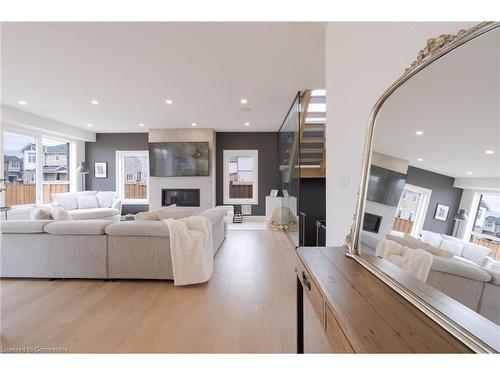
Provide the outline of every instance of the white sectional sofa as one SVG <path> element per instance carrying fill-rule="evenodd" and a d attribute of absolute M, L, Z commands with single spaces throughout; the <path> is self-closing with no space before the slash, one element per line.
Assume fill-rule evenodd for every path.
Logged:
<path fill-rule="evenodd" d="M 173 276 L 168 227 L 163 221 L 127 221 L 95 220 L 67 220 L 63 221 L 41 220 L 21 220 L 5 221 L 0 224 L 1 239 L 0 277 L 118 279 L 159 279 L 172 280 Z M 214 256 L 227 235 L 227 225 L 224 218 L 227 213 L 227 207 L 215 207 L 199 214 L 210 220 L 212 225 Z"/>
<path fill-rule="evenodd" d="M 448 252 L 447 256 L 433 255 L 433 261 L 426 283 L 430 285 L 492 321 L 500 325 L 500 263 L 489 257 L 490 249 L 446 235 L 422 230 L 419 241 L 409 236 L 404 237 L 393 235 L 387 235 L 387 239 L 391 240 L 408 247 L 425 249 L 429 245 Z M 363 251 L 371 253 L 371 249 L 376 247 L 378 240 L 368 236 L 363 236 Z"/>
<path fill-rule="evenodd" d="M 90 220 L 95 219 L 120 221 L 122 204 L 117 197 L 116 192 L 110 191 L 84 191 L 82 192 L 56 193 L 52 194 L 52 198 L 55 204 L 59 205 L 68 211 L 68 212 L 74 220 Z"/>

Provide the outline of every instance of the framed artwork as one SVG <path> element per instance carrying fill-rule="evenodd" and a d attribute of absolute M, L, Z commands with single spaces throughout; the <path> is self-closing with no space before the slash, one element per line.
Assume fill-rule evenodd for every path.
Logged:
<path fill-rule="evenodd" d="M 449 208 L 451 207 L 440 204 L 437 204 L 435 213 L 434 218 L 435 220 L 446 221 L 447 221 L 449 210 Z"/>
<path fill-rule="evenodd" d="M 94 178 L 108 178 L 108 173 L 107 162 L 95 162 L 94 165 Z"/>

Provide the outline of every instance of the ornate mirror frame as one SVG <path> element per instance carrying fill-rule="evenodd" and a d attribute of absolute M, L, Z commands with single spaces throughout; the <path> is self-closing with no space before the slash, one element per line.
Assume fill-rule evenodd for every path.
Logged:
<path fill-rule="evenodd" d="M 378 100 L 372 110 L 370 117 L 365 141 L 361 180 L 358 192 L 356 211 L 350 233 L 346 237 L 345 244 L 347 255 L 353 258 L 374 274 L 380 279 L 453 335 L 476 352 L 489 353 L 500 351 L 499 346 L 498 331 L 488 332 L 488 327 L 477 327 L 472 323 L 468 324 L 460 323 L 446 314 L 419 291 L 414 290 L 409 284 L 404 282 L 394 274 L 382 270 L 373 263 L 361 256 L 359 249 L 360 238 L 367 191 L 367 184 L 371 161 L 371 153 L 376 123 L 378 115 L 388 98 L 401 87 L 404 83 L 431 64 L 455 49 L 468 42 L 490 31 L 500 27 L 500 22 L 482 22 L 467 30 L 463 29 L 456 34 L 444 34 L 428 40 L 426 45 L 418 54 L 416 58 L 405 71 L 402 76 L 389 87 Z"/>

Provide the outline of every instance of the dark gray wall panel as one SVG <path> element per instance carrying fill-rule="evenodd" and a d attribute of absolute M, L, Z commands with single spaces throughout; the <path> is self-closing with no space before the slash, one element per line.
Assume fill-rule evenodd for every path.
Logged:
<path fill-rule="evenodd" d="M 326 178 L 300 178 L 300 210 L 306 214 L 306 221 L 305 242 L 303 246 L 316 246 L 316 220 L 325 220 L 326 216 Z"/>
<path fill-rule="evenodd" d="M 252 215 L 265 215 L 265 198 L 269 193 L 271 189 L 280 189 L 281 183 L 279 173 L 277 144 L 278 146 L 278 133 L 274 132 L 216 132 L 216 201 L 218 205 L 223 204 L 223 150 L 258 150 L 258 170 L 259 174 L 258 183 L 258 205 L 252 206 Z"/>
<path fill-rule="evenodd" d="M 91 190 L 116 191 L 116 151 L 148 150 L 148 133 L 96 133 L 96 142 L 86 142 L 85 147 L 85 151 L 86 161 L 90 170 L 90 174 L 86 178 L 86 189 Z M 108 162 L 108 178 L 104 179 L 94 179 L 94 162 L 102 162 L 104 161 Z M 148 205 L 128 205 L 122 209 L 124 214 L 148 210 Z"/>
<path fill-rule="evenodd" d="M 453 186 L 455 178 L 409 166 L 407 174 L 407 183 L 432 190 L 431 196 L 426 216 L 424 221 L 423 228 L 425 230 L 451 235 L 454 227 L 454 221 L 453 217 L 458 211 L 463 190 Z M 442 204 L 450 207 L 448 218 L 446 222 L 435 220 L 434 216 L 437 204 Z"/>

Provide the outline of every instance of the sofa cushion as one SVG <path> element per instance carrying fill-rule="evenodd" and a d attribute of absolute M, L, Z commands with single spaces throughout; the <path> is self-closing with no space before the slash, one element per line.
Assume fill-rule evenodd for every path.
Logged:
<path fill-rule="evenodd" d="M 51 195 L 54 202 L 67 210 L 72 210 L 78 208 L 78 206 L 76 198 L 76 194 L 70 193 L 56 193 Z"/>
<path fill-rule="evenodd" d="M 431 270 L 450 274 L 460 276 L 466 278 L 483 282 L 489 282 L 492 278 L 490 274 L 478 266 L 471 262 L 463 261 L 454 257 L 455 258 L 446 258 L 438 256 L 433 256 L 433 262 L 431 266 Z"/>
<path fill-rule="evenodd" d="M 30 215 L 30 219 L 33 220 L 52 220 L 52 218 L 51 207 L 49 206 L 44 207 L 35 205 L 31 208 Z"/>
<path fill-rule="evenodd" d="M 88 196 L 77 196 L 77 199 L 78 209 L 85 209 L 98 208 L 98 204 L 97 197 L 94 195 L 90 195 Z"/>
<path fill-rule="evenodd" d="M 48 224 L 53 222 L 53 220 L 11 220 L 7 221 L 0 221 L 0 228 L 2 233 L 44 233 L 44 227 Z"/>
<path fill-rule="evenodd" d="M 460 243 L 452 240 L 444 239 L 443 239 L 439 247 L 440 248 L 449 252 L 456 256 L 461 256 L 463 248 L 463 243 Z"/>
<path fill-rule="evenodd" d="M 66 209 L 62 207 L 57 205 L 53 205 L 51 211 L 52 218 L 57 221 L 71 220 L 73 219 L 72 217 Z"/>
<path fill-rule="evenodd" d="M 229 211 L 228 207 L 213 207 L 199 214 L 199 216 L 203 216 L 211 221 L 212 225 L 216 224 L 223 220 L 225 216 Z"/>
<path fill-rule="evenodd" d="M 115 209 L 109 208 L 92 208 L 88 209 L 81 209 L 73 210 L 69 212 L 74 220 L 83 220 L 96 219 L 113 216 L 118 215 L 119 211 Z"/>
<path fill-rule="evenodd" d="M 421 230 L 421 235 L 422 239 L 424 242 L 436 247 L 441 247 L 439 246 L 442 240 L 442 238 L 440 234 L 425 230 Z"/>
<path fill-rule="evenodd" d="M 83 191 L 81 192 L 56 193 L 51 194 L 53 201 L 67 210 L 72 210 L 78 208 L 77 197 L 79 196 L 96 195 L 96 191 Z"/>
<path fill-rule="evenodd" d="M 116 192 L 112 191 L 99 191 L 96 195 L 97 200 L 98 202 L 98 206 L 102 208 L 110 208 L 116 198 Z"/>
<path fill-rule="evenodd" d="M 115 222 L 110 220 L 89 220 L 85 221 L 71 220 L 66 221 L 59 221 L 48 224 L 44 227 L 44 231 L 50 234 L 65 235 L 105 235 L 105 228 Z"/>
<path fill-rule="evenodd" d="M 192 216 L 194 210 L 190 209 L 185 209 L 165 207 L 158 210 L 158 215 L 160 220 L 171 219 L 178 219 L 187 217 Z"/>
<path fill-rule="evenodd" d="M 110 236 L 142 236 L 165 237 L 169 237 L 169 233 L 168 226 L 162 221 L 151 221 L 144 220 L 140 221 L 127 221 L 117 222 L 108 226 L 106 229 L 106 233 Z"/>
<path fill-rule="evenodd" d="M 435 247 L 431 245 L 427 245 L 424 250 L 428 251 L 429 252 L 433 255 L 449 258 L 452 258 L 454 255 L 450 252 L 437 247 Z"/>
<path fill-rule="evenodd" d="M 488 270 L 488 272 L 491 276 L 492 277 L 490 281 L 490 283 L 500 286 L 500 271 L 490 270 Z"/>
<path fill-rule="evenodd" d="M 159 211 L 157 210 L 152 211 L 140 212 L 135 215 L 135 220 L 138 221 L 158 221 L 160 220 L 159 215 Z"/>
<path fill-rule="evenodd" d="M 464 244 L 461 256 L 475 262 L 477 262 L 481 259 L 487 256 L 492 250 L 486 247 L 482 246 L 472 243 L 469 242 Z"/>

